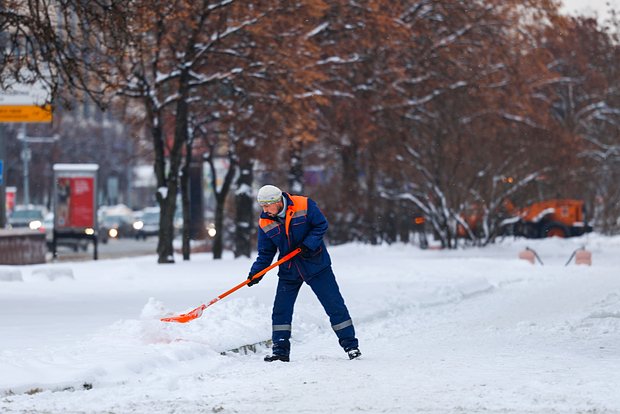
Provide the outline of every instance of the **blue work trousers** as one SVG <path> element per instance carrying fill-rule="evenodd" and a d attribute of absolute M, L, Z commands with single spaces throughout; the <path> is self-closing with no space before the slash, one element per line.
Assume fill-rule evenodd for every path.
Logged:
<path fill-rule="evenodd" d="M 355 336 L 355 330 L 347 308 L 338 286 L 332 269 L 329 267 L 312 278 L 308 283 L 322 305 L 330 319 L 330 323 L 338 338 L 340 346 L 346 351 L 358 347 L 358 341 Z M 279 279 L 272 314 L 272 331 L 273 355 L 290 355 L 290 342 L 294 305 L 300 289 L 304 281 L 300 278 L 296 280 Z"/>

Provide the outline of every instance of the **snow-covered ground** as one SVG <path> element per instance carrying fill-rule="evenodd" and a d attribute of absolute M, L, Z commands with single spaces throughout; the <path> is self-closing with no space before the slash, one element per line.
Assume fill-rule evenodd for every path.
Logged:
<path fill-rule="evenodd" d="M 207 309 L 201 318 L 187 324 L 160 323 L 159 316 L 186 311 L 212 299 L 244 279 L 252 260 L 246 259 L 212 261 L 209 254 L 192 256 L 192 261 L 158 266 L 154 256 L 130 259 L 15 267 L 0 266 L 0 412 L 38 413 L 350 413 L 619 413 L 620 405 L 620 239 L 591 235 L 571 240 L 506 240 L 488 248 L 451 251 L 425 250 L 409 245 L 383 246 L 349 245 L 330 248 L 337 278 L 356 325 L 363 357 L 350 362 L 338 345 L 325 314 L 307 285 L 303 288 L 296 306 L 290 363 L 266 363 L 261 359 L 271 350 L 263 344 L 270 336 L 270 312 L 276 281 L 275 270 L 254 287 L 242 289 Z M 571 253 L 583 244 L 592 252 L 593 266 L 564 265 Z M 545 265 L 533 265 L 516 257 L 527 245 L 537 251 Z M 229 352 L 248 344 L 259 344 L 255 352 Z"/>

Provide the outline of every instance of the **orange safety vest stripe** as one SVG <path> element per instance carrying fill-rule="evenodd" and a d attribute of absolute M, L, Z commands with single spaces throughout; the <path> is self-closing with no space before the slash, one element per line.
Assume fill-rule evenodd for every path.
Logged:
<path fill-rule="evenodd" d="M 298 217 L 307 215 L 307 209 L 308 201 L 307 197 L 301 196 L 290 196 L 294 205 L 288 206 L 286 215 L 285 228 L 286 234 L 288 238 L 289 234 L 289 227 L 291 219 L 295 217 Z"/>
<path fill-rule="evenodd" d="M 307 215 L 308 198 L 304 196 L 289 196 L 293 202 L 293 204 L 288 206 L 287 208 L 285 224 L 285 230 L 288 238 L 289 232 L 289 227 L 291 219 L 293 218 Z M 259 221 L 259 227 L 266 233 L 272 229 L 278 226 L 278 222 L 270 219 L 260 218 Z"/>

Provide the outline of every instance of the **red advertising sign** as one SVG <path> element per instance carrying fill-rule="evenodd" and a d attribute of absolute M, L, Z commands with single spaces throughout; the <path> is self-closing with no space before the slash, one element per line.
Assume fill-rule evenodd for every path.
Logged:
<path fill-rule="evenodd" d="M 90 176 L 71 176 L 57 178 L 57 187 L 56 226 L 59 228 L 79 228 L 94 227 L 95 207 L 94 187 L 95 183 L 94 177 Z"/>
<path fill-rule="evenodd" d="M 6 187 L 5 192 L 5 202 L 6 214 L 9 215 L 12 213 L 15 207 L 16 195 L 16 187 Z"/>

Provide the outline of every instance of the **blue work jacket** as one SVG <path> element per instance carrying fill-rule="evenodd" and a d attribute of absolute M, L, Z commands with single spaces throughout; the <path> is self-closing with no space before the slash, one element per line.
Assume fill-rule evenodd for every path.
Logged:
<path fill-rule="evenodd" d="M 300 254 L 279 266 L 278 277 L 289 280 L 296 280 L 300 277 L 306 281 L 310 280 L 316 275 L 331 265 L 331 260 L 323 240 L 324 235 L 328 228 L 328 222 L 314 201 L 308 197 L 283 194 L 286 199 L 286 212 L 285 219 L 271 217 L 263 211 L 259 219 L 258 242 L 258 256 L 251 269 L 251 274 L 256 274 L 270 265 L 275 255 L 279 250 L 279 259 L 303 244 L 312 251 L 304 257 Z"/>

